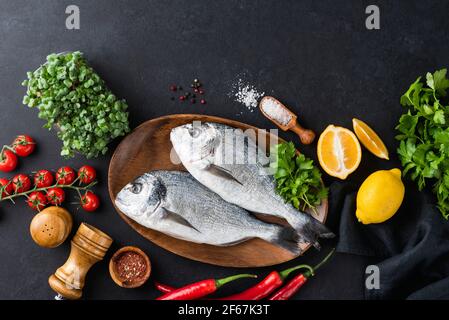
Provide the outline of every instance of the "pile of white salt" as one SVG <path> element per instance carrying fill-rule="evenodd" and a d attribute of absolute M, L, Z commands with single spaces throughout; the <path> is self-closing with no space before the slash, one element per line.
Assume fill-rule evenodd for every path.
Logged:
<path fill-rule="evenodd" d="M 236 102 L 243 104 L 250 112 L 254 112 L 258 105 L 258 101 L 264 94 L 264 92 L 259 91 L 256 87 L 250 84 L 244 82 L 243 79 L 239 79 L 233 86 L 234 91 L 233 95 Z"/>
<path fill-rule="evenodd" d="M 266 98 L 261 101 L 261 107 L 262 109 L 265 113 L 267 115 L 273 120 L 278 123 L 284 126 L 288 125 L 292 118 L 291 114 L 283 108 L 283 106 L 277 101 L 273 99 L 269 98 Z"/>

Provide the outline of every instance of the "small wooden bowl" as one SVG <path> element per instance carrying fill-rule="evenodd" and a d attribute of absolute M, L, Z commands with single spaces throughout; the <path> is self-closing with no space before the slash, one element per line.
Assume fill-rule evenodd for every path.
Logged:
<path fill-rule="evenodd" d="M 136 288 L 141 286 L 147 281 L 150 276 L 151 272 L 151 263 L 149 257 L 140 249 L 136 247 L 132 246 L 125 246 L 114 253 L 114 254 L 110 260 L 109 265 L 109 271 L 112 278 L 115 283 L 120 286 L 124 288 Z M 133 252 L 143 257 L 145 261 L 146 265 L 146 270 L 144 276 L 139 281 L 133 280 L 135 281 L 130 281 L 125 279 L 121 279 L 116 268 L 116 263 L 119 257 L 126 252 Z"/>

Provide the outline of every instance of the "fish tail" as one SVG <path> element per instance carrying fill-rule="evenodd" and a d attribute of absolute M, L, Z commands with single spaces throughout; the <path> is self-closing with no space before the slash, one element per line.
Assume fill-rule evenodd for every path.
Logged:
<path fill-rule="evenodd" d="M 282 227 L 278 226 L 276 234 L 275 232 L 274 236 L 268 241 L 296 255 L 302 254 L 302 250 L 299 246 L 299 238 L 296 230 L 290 227 Z"/>
<path fill-rule="evenodd" d="M 319 238 L 332 238 L 336 235 L 325 226 L 325 225 L 308 214 L 304 213 L 303 215 L 304 219 L 297 223 L 292 224 L 298 234 L 299 242 L 304 243 L 308 243 L 312 244 L 318 251 L 321 247 L 318 241 Z"/>

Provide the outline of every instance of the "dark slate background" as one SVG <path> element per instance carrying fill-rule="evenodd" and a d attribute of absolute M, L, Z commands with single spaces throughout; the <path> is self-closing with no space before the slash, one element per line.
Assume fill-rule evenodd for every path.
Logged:
<path fill-rule="evenodd" d="M 360 118 L 371 124 L 384 140 L 392 156 L 391 162 L 382 161 L 365 152 L 361 167 L 349 180 L 358 184 L 373 170 L 398 166 L 394 127 L 402 111 L 398 102 L 400 96 L 419 75 L 448 65 L 449 1 L 333 1 L 329 0 L 313 1 L 109 1 L 0 0 L 0 144 L 9 143 L 15 135 L 26 133 L 35 137 L 38 143 L 37 152 L 21 162 L 19 171 L 28 172 L 43 168 L 56 169 L 64 164 L 79 167 L 85 162 L 98 168 L 100 184 L 96 189 L 104 203 L 97 213 L 86 213 L 71 206 L 76 224 L 86 221 L 111 235 L 115 242 L 107 258 L 122 245 L 135 245 L 147 252 L 152 260 L 154 270 L 152 278 L 176 286 L 208 277 L 220 277 L 240 271 L 200 263 L 179 257 L 154 245 L 137 234 L 115 213 L 107 194 L 107 170 L 110 157 L 118 141 L 113 143 L 107 156 L 88 162 L 81 157 L 66 161 L 59 156 L 60 143 L 55 134 L 44 129 L 36 113 L 21 104 L 25 90 L 20 84 L 29 70 L 33 70 L 43 62 L 48 53 L 70 50 L 81 50 L 115 93 L 128 100 L 132 128 L 151 118 L 174 113 L 201 113 L 234 119 L 264 128 L 272 128 L 271 124 L 258 112 L 251 113 L 228 96 L 233 84 L 239 77 L 282 100 L 297 113 L 304 124 L 319 133 L 330 123 L 350 127 L 352 117 Z M 28 230 L 33 214 L 21 200 L 16 206 L 6 203 L 0 205 L 0 299 L 51 299 L 54 295 L 47 284 L 47 279 L 67 258 L 70 246 L 68 241 L 56 249 L 43 249 L 34 244 Z M 296 297 L 302 299 L 363 299 L 365 264 L 373 262 L 357 256 L 338 254 Z M 85 299 L 151 299 L 157 295 L 150 281 L 141 288 L 132 290 L 120 288 L 113 283 L 108 273 L 107 260 L 94 266 L 88 276 L 84 294 Z M 203 81 L 207 95 L 208 105 L 193 105 L 171 101 L 168 87 L 172 82 L 188 86 L 195 76 Z M 365 9 L 368 4 L 377 4 L 381 10 L 381 30 L 369 31 L 365 28 Z M 65 7 L 76 3 L 81 9 L 81 30 L 73 31 L 65 29 Z M 311 249 L 304 256 L 276 268 L 280 270 L 298 263 L 315 263 L 327 252 L 329 244 L 320 252 Z M 223 290 L 235 291 L 252 283 L 248 279 Z M 315 157 L 314 147 L 301 148 L 308 156 Z M 249 271 L 264 275 L 272 268 L 261 268 Z M 282 137 L 298 142 L 294 135 L 282 133 Z M 338 219 L 339 212 L 330 212 L 330 219 Z"/>

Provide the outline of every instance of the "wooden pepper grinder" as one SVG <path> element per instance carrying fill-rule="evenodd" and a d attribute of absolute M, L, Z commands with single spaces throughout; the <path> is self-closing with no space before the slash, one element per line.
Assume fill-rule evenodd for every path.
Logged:
<path fill-rule="evenodd" d="M 69 257 L 63 266 L 57 269 L 55 273 L 49 277 L 49 285 L 58 295 L 70 300 L 79 299 L 82 295 L 82 290 L 84 286 L 86 274 L 95 263 L 102 260 L 113 241 L 111 237 L 96 228 L 82 222 L 71 242 L 71 251 Z"/>

